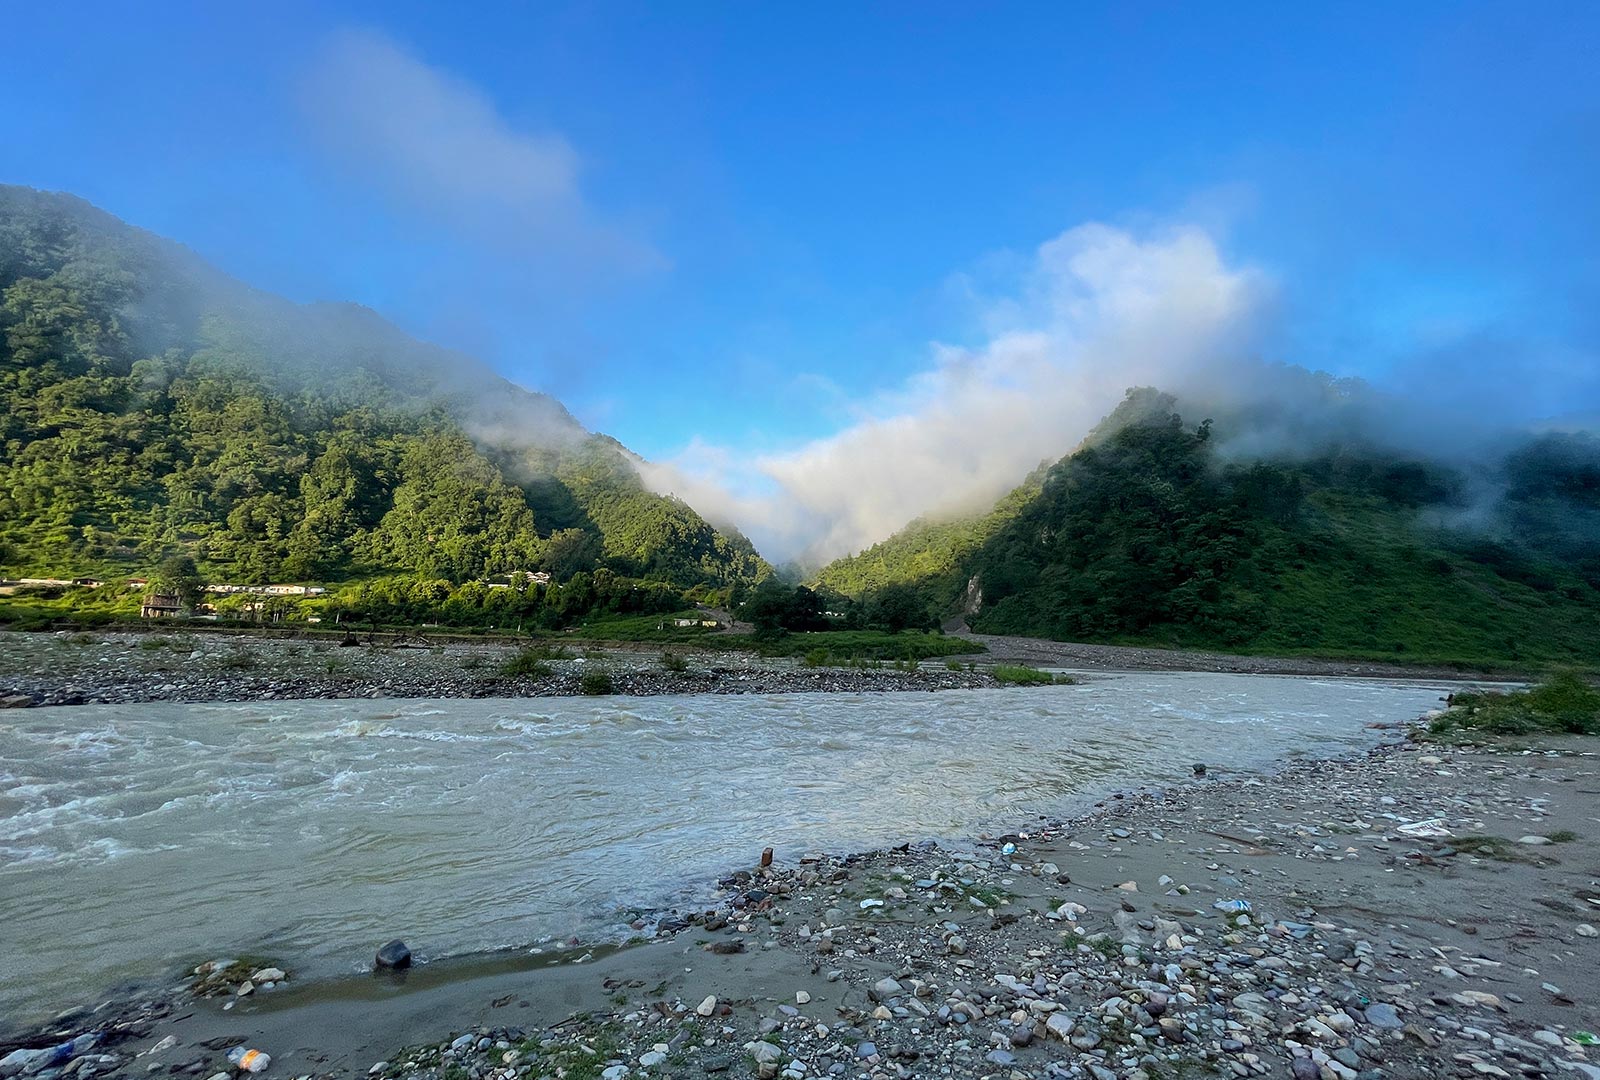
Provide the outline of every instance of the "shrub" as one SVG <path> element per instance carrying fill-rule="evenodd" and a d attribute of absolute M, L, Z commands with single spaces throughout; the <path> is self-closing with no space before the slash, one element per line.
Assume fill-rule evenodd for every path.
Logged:
<path fill-rule="evenodd" d="M 664 651 L 659 661 L 662 669 L 668 672 L 681 674 L 689 671 L 689 664 L 686 658 L 680 655 Z"/>
<path fill-rule="evenodd" d="M 586 670 L 580 678 L 579 689 L 582 694 L 590 696 L 601 696 L 611 694 L 615 692 L 614 680 L 610 672 L 602 668 Z"/>
<path fill-rule="evenodd" d="M 501 670 L 503 675 L 510 677 L 546 678 L 553 674 L 553 670 L 545 658 L 547 651 L 536 647 L 530 647 L 521 650 L 504 664 Z"/>

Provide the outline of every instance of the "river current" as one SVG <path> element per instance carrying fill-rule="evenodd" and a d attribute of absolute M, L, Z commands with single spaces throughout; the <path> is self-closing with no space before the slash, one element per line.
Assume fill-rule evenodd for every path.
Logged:
<path fill-rule="evenodd" d="M 1080 810 L 1113 790 L 1185 782 L 1194 761 L 1232 772 L 1264 771 L 1292 756 L 1331 756 L 1376 743 L 1370 722 L 1406 720 L 1437 704 L 1442 688 L 1429 684 L 1189 673 L 1095 674 L 1080 686 L 918 693 L 485 700 L 375 700 L 90 706 L 0 713 L 0 1018 L 26 1022 L 132 983 L 162 982 L 200 960 L 250 953 L 272 957 L 304 979 L 360 970 L 380 942 L 400 935 L 424 958 L 617 932 L 628 908 L 697 898 L 720 872 L 751 864 L 765 845 L 789 861 L 810 850 L 859 849 L 926 837 L 956 838 Z"/>

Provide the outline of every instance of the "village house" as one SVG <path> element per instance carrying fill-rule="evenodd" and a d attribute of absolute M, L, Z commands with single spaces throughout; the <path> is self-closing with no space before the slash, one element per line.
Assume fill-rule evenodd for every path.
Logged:
<path fill-rule="evenodd" d="M 180 615 L 182 607 L 180 595 L 172 593 L 152 592 L 145 597 L 141 606 L 141 618 L 174 618 Z"/>

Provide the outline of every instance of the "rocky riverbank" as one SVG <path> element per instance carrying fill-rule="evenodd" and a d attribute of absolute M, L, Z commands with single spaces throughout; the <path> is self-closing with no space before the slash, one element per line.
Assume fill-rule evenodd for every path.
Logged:
<path fill-rule="evenodd" d="M 0 631 L 0 704 L 12 707 L 158 701 L 196 702 L 336 698 L 426 697 L 431 698 L 564 696 L 586 693 L 583 676 L 598 671 L 609 677 L 610 692 L 629 695 L 895 691 L 993 687 L 1000 684 L 981 670 L 950 670 L 944 660 L 929 661 L 910 671 L 890 665 L 873 668 L 805 667 L 790 659 L 773 660 L 736 652 L 695 653 L 678 650 L 684 670 L 669 670 L 660 663 L 661 650 L 598 650 L 579 643 L 556 648 L 544 674 L 508 675 L 503 670 L 521 646 L 491 642 L 467 642 L 340 645 L 337 641 L 183 632 L 22 633 Z"/>
<path fill-rule="evenodd" d="M 1526 678 L 1527 671 L 1489 670 L 1452 666 L 1388 663 L 1360 660 L 1240 655 L 1193 650 L 1063 642 L 1034 638 L 977 634 L 967 630 L 962 622 L 949 627 L 950 634 L 986 648 L 985 659 L 991 662 L 1106 671 L 1179 671 L 1381 679 L 1439 679 L 1486 681 Z"/>
<path fill-rule="evenodd" d="M 1231 777 L 1214 763 L 1202 778 L 1180 763 L 1167 790 L 1108 800 L 1088 816 L 949 847 L 926 842 L 848 857 L 790 851 L 724 878 L 715 906 L 639 919 L 639 946 L 452 962 L 330 986 L 185 999 L 67 1018 L 33 1045 L 104 1031 L 73 1063 L 43 1068 L 38 1077 L 226 1074 L 225 1050 L 244 1043 L 273 1055 L 270 1076 L 375 1075 L 396 1080 L 670 1077 L 1059 1078 L 1284 1077 L 1340 1080 L 1415 1077 L 1600 1077 L 1600 983 L 1600 756 L 1583 743 L 1522 752 L 1426 748 L 1400 742 L 1347 761 L 1293 763 L 1274 778 Z"/>

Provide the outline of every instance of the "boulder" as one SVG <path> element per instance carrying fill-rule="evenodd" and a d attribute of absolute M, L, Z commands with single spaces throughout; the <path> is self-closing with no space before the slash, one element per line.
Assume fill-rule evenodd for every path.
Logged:
<path fill-rule="evenodd" d="M 412 961 L 412 955 L 410 950 L 402 940 L 394 939 L 382 946 L 375 955 L 375 964 L 378 969 L 397 970 L 408 968 Z"/>

